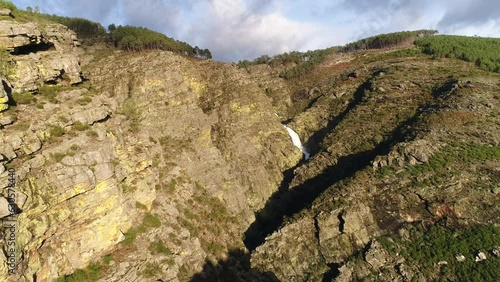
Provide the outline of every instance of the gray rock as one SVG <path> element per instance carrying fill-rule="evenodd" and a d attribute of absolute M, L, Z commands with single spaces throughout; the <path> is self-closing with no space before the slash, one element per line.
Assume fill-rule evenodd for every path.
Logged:
<path fill-rule="evenodd" d="M 4 80 L 0 79 L 0 112 L 4 111 L 4 110 L 8 109 L 8 104 L 9 100 L 6 89 L 4 87 Z M 0 123 L 0 124 L 4 125 L 1 123 Z"/>
<path fill-rule="evenodd" d="M 21 147 L 25 154 L 31 154 L 40 150 L 42 146 L 42 142 L 40 140 L 34 133 L 30 132 L 28 134 L 27 132 L 23 139 L 24 144 Z"/>
<path fill-rule="evenodd" d="M 487 258 L 485 253 L 480 251 L 475 258 L 475 261 L 478 262 L 488 259 Z"/>
<path fill-rule="evenodd" d="M 0 16 L 3 16 L 14 17 L 11 10 L 9 9 L 3 8 L 5 9 L 0 9 Z"/>
<path fill-rule="evenodd" d="M 74 113 L 72 116 L 72 120 L 82 122 L 80 123 L 92 125 L 96 122 L 101 121 L 105 119 L 109 116 L 110 112 L 109 108 L 103 107 L 99 107 L 97 108 L 93 108 Z"/>
<path fill-rule="evenodd" d="M 498 246 L 494 248 L 492 252 L 495 256 L 500 257 L 500 247 Z"/>
<path fill-rule="evenodd" d="M 460 254 L 456 255 L 455 257 L 458 262 L 462 262 L 466 260 L 466 257 L 464 255 Z"/>
<path fill-rule="evenodd" d="M 369 264 L 376 270 L 380 269 L 385 263 L 387 260 L 387 254 L 381 245 L 378 241 L 372 241 L 370 248 L 366 253 L 365 256 L 365 261 Z"/>
<path fill-rule="evenodd" d="M 0 218 L 6 217 L 6 216 L 10 215 L 9 207 L 9 203 L 7 199 L 3 197 L 0 197 Z"/>
<path fill-rule="evenodd" d="M 14 117 L 10 115 L 0 115 L 0 126 L 3 126 L 11 124 L 15 121 Z M 0 107 L 1 109 L 1 105 Z"/>

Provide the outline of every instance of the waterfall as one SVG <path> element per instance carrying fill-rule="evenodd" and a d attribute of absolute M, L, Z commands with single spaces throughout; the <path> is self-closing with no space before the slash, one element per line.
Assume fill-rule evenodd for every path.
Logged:
<path fill-rule="evenodd" d="M 310 155 L 306 148 L 302 145 L 299 135 L 292 129 L 289 127 L 285 125 L 284 126 L 288 133 L 292 141 L 293 145 L 300 149 L 300 150 L 304 155 L 304 159 L 306 160 L 308 159 Z"/>

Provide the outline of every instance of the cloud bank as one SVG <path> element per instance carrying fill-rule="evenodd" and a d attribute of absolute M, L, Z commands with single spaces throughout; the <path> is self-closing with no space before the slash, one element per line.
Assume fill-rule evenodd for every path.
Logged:
<path fill-rule="evenodd" d="M 301 0 L 147 0 L 140 1 L 130 0 L 71 0 L 13 0 L 19 8 L 39 6 L 42 12 L 75 17 L 82 17 L 101 22 L 105 27 L 111 23 L 126 25 L 144 26 L 190 44 L 210 49 L 215 59 L 225 61 L 234 61 L 254 58 L 264 54 L 272 55 L 295 50 L 304 51 L 339 45 L 377 34 L 404 30 L 427 29 L 436 29 L 445 34 L 474 35 L 492 37 L 500 37 L 500 0 L 423 0 L 417 1 L 395 0 L 378 1 L 366 0 L 319 0 L 315 1 Z"/>

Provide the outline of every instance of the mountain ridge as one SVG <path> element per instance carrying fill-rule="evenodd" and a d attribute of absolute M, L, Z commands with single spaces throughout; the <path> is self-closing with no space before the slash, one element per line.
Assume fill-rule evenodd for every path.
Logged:
<path fill-rule="evenodd" d="M 22 32 L 0 38 L 0 44 L 13 52 L 3 52 L 2 105 L 6 105 L 0 115 L 0 182 L 5 189 L 9 184 L 9 170 L 16 170 L 15 212 L 9 211 L 11 196 L 4 194 L 0 203 L 1 215 L 16 217 L 16 232 L 4 228 L 1 281 L 142 281 L 152 279 L 179 281 L 285 281 L 418 280 L 459 279 L 467 274 L 471 280 L 494 281 L 499 277 L 498 170 L 500 160 L 498 118 L 500 76 L 493 68 L 480 66 L 485 58 L 495 64 L 496 56 L 488 53 L 479 60 L 443 53 L 429 54 L 439 49 L 437 36 L 424 37 L 425 45 L 397 44 L 388 48 L 338 52 L 338 48 L 262 58 L 253 63 L 222 63 L 160 50 L 132 52 L 78 41 L 76 34 L 62 25 L 27 21 L 31 14 L 16 10 L 24 22 L 1 18 Z M 311 156 L 306 161 L 291 141 L 283 123 L 297 132 Z M 17 244 L 13 253 L 6 249 L 9 237 Z M 28 34 L 29 41 L 5 41 Z M 15 259 L 14 269 L 7 262 L 7 254 Z M 482 38 L 469 38 L 481 47 Z M 481 251 L 487 259 L 475 262 Z M 373 38 L 393 38 L 394 33 Z"/>

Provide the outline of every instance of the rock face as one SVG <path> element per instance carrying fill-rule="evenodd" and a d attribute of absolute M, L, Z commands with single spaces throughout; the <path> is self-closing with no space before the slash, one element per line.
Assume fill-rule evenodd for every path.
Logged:
<path fill-rule="evenodd" d="M 7 77 L 12 86 L 12 92 L 18 92 L 33 91 L 37 90 L 39 85 L 46 83 L 54 84 L 59 83 L 69 85 L 81 82 L 81 72 L 79 60 L 74 52 L 75 48 L 78 44 L 75 33 L 67 29 L 65 26 L 57 24 L 47 24 L 43 26 L 30 22 L 26 23 L 19 23 L 15 21 L 5 21 L 0 21 L 0 46 L 5 48 L 14 54 L 13 59 L 12 73 Z"/>
<path fill-rule="evenodd" d="M 449 74 L 470 69 L 470 64 L 456 69 L 457 61 L 394 58 L 386 55 L 374 57 L 378 61 L 355 67 L 370 53 L 350 54 L 349 62 L 321 64 L 310 80 L 305 76 L 298 81 L 285 81 L 271 66 L 256 66 L 245 70 L 230 64 L 185 57 L 161 51 L 131 53 L 114 50 L 82 50 L 86 81 L 82 84 L 74 34 L 60 25 L 6 22 L 1 43 L 12 51 L 13 71 L 1 82 L 0 107 L 22 96 L 12 92 L 32 91 L 36 94 L 0 116 L 0 189 L 9 186 L 8 168 L 15 168 L 15 203 L 19 209 L 15 231 L 1 229 L 0 273 L 8 272 L 6 253 L 16 258 L 17 271 L 5 281 L 52 281 L 83 268 L 87 273 L 100 269 L 101 281 L 331 281 L 376 280 L 384 281 L 437 280 L 441 267 L 452 267 L 460 258 L 436 261 L 436 273 L 420 273 L 422 267 L 402 251 L 420 231 L 437 222 L 447 225 L 497 223 L 500 212 L 497 204 L 498 188 L 498 79 L 495 73 L 476 77 L 469 83 L 454 83 L 449 91 Z M 305 161 L 293 145 L 280 119 L 288 120 L 311 150 L 311 157 Z M 498 245 L 478 247 L 473 255 L 460 250 L 467 261 L 477 255 L 485 265 L 498 258 Z M 0 217 L 8 214 L 5 191 L 0 197 Z M 17 246 L 11 253 L 5 245 L 12 235 Z M 445 89 L 446 93 L 429 93 L 429 89 Z"/>
<path fill-rule="evenodd" d="M 439 143 L 432 143 L 426 140 L 414 140 L 414 141 L 403 143 L 398 144 L 387 156 L 381 156 L 377 158 L 373 161 L 373 168 L 380 168 L 386 166 L 391 165 L 399 167 L 403 167 L 405 165 L 411 165 L 422 164 L 427 163 L 434 154 L 436 152 L 443 146 Z"/>
<path fill-rule="evenodd" d="M 0 112 L 4 111 L 4 110 L 8 109 L 8 105 L 9 99 L 8 94 L 5 88 L 6 88 L 7 84 L 6 80 L 0 77 Z"/>
<path fill-rule="evenodd" d="M 7 9 L 3 8 L 5 9 L 0 9 L 0 16 L 4 16 L 13 17 L 12 11 L 8 9 Z"/>
<path fill-rule="evenodd" d="M 33 115 L 18 115 L 16 121 L 1 132 L 0 149 L 3 163 L 14 164 L 19 182 L 16 189 L 27 197 L 18 220 L 19 224 L 17 258 L 23 258 L 18 267 L 18 279 L 35 276 L 41 281 L 49 281 L 83 268 L 115 249 L 123 249 L 126 254 L 115 262 L 115 266 L 108 274 L 107 281 L 142 280 L 151 262 L 166 266 L 161 276 L 174 278 L 201 270 L 207 256 L 219 255 L 231 245 L 241 247 L 240 234 L 254 218 L 254 214 L 276 190 L 282 178 L 282 172 L 300 161 L 302 155 L 294 147 L 272 108 L 271 101 L 259 87 L 234 66 L 212 62 L 193 62 L 168 52 L 133 55 L 118 53 L 91 68 L 88 74 L 93 86 L 92 90 L 77 88 L 57 93 L 54 103 L 37 96 L 37 103 L 43 102 L 43 110 L 32 104 L 17 106 L 18 111 L 33 111 Z M 51 62 L 35 53 L 17 60 L 17 67 L 41 76 L 40 66 Z M 134 229 L 146 233 L 135 241 L 138 251 L 129 254 L 124 241 Z M 152 259 L 150 245 L 162 241 L 171 253 L 168 258 L 158 256 Z M 20 77 L 13 88 L 27 89 L 37 81 L 49 79 L 58 72 L 23 81 Z M 145 227 L 147 217 L 159 217 L 162 228 Z M 4 186 L 8 184 L 5 172 L 0 175 L 0 183 Z M 21 132 L 14 127 L 28 123 L 28 128 Z M 52 51 L 56 56 L 72 56 Z"/>

